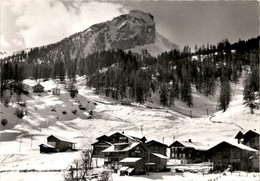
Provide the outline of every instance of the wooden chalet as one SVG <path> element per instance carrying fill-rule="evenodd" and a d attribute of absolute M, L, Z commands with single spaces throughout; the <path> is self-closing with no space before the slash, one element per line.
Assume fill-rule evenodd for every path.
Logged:
<path fill-rule="evenodd" d="M 104 153 L 102 151 L 111 146 L 112 144 L 107 141 L 109 141 L 108 136 L 104 135 L 102 136 L 101 136 L 95 139 L 97 139 L 97 142 L 93 143 L 92 146 L 92 157 L 99 158 L 104 158 Z"/>
<path fill-rule="evenodd" d="M 119 169 L 119 171 L 121 176 L 124 175 L 129 175 L 140 174 L 144 174 L 146 172 L 145 167 L 145 160 L 139 157 L 127 157 L 118 162 L 123 166 Z"/>
<path fill-rule="evenodd" d="M 40 149 L 40 153 L 52 153 L 56 152 L 56 150 L 54 146 L 46 144 L 41 144 L 39 145 Z"/>
<path fill-rule="evenodd" d="M 58 88 L 53 88 L 52 91 L 52 95 L 60 95 L 60 89 Z"/>
<path fill-rule="evenodd" d="M 119 162 L 121 160 L 128 157 L 133 157 L 144 158 L 142 157 L 146 156 L 147 152 L 145 148 L 142 143 L 138 142 L 133 142 L 135 143 L 116 143 L 106 149 L 102 151 L 105 155 L 105 157 L 104 164 L 113 169 L 117 169 L 120 167 Z"/>
<path fill-rule="evenodd" d="M 209 156 L 210 162 L 212 162 L 215 170 L 225 170 L 230 164 L 232 168 L 234 170 L 248 170 L 246 171 L 252 170 L 252 164 L 249 158 L 254 155 L 258 152 L 257 150 L 250 147 L 242 144 L 234 143 L 224 141 L 214 146 L 207 151 Z"/>
<path fill-rule="evenodd" d="M 71 140 L 67 140 L 66 138 L 54 136 L 52 135 L 48 137 L 47 138 L 47 144 L 53 146 L 57 152 L 63 152 L 69 150 L 75 150 L 75 143 L 70 141 Z"/>
<path fill-rule="evenodd" d="M 108 141 L 113 144 L 116 143 L 128 143 L 139 142 L 143 142 L 143 144 L 146 140 L 146 138 L 145 137 L 139 138 L 137 137 L 124 134 L 124 132 L 120 133 L 121 132 L 117 132 L 113 134 L 108 137 Z"/>
<path fill-rule="evenodd" d="M 36 85 L 32 87 L 34 93 L 43 93 L 44 91 L 44 87 L 39 83 L 37 84 Z"/>
<path fill-rule="evenodd" d="M 166 154 L 168 146 L 164 144 L 154 140 L 152 140 L 147 142 L 146 141 L 145 146 L 150 153 L 155 153 L 160 154 L 166 156 Z"/>
<path fill-rule="evenodd" d="M 170 158 L 173 159 L 181 160 L 182 162 L 182 164 L 191 163 L 197 163 L 201 162 L 206 161 L 206 148 L 201 143 L 197 142 L 193 142 L 189 139 L 188 141 L 176 141 L 169 146 L 170 148 Z"/>
<path fill-rule="evenodd" d="M 243 137 L 243 144 L 244 144 L 259 151 L 260 151 L 260 147 L 259 143 L 260 145 L 259 138 L 259 133 L 258 133 L 254 131 L 250 130 L 246 132 Z"/>

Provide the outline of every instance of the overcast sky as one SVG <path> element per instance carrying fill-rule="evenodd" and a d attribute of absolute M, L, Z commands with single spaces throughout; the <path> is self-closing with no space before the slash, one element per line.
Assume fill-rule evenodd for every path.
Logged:
<path fill-rule="evenodd" d="M 144 1 L 140 0 L 112 1 L 69 1 L 41 0 L 1 0 L 1 51 L 11 51 L 53 43 L 58 41 L 77 32 L 82 31 L 93 24 L 109 20 L 132 9 L 137 9 L 152 13 L 155 19 L 157 31 L 162 34 L 171 41 L 181 46 L 188 45 L 193 48 L 195 44 L 200 45 L 210 43 L 215 44 L 223 39 L 227 38 L 232 42 L 236 41 L 240 38 L 245 40 L 259 35 L 259 1 L 161 1 Z"/>

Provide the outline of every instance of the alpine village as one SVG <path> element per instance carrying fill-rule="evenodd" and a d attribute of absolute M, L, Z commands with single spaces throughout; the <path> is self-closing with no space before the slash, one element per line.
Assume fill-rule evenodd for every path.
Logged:
<path fill-rule="evenodd" d="M 216 44 L 208 44 L 191 48 L 187 46 L 182 47 L 171 42 L 157 32 L 153 15 L 139 10 L 131 10 L 128 14 L 124 14 L 102 23 L 95 24 L 84 30 L 55 43 L 14 52 L 8 56 L 1 52 L 1 95 L 0 180 L 43 180 L 83 181 L 88 180 L 162 180 L 230 180 L 259 180 L 259 122 L 260 118 L 259 101 L 259 36 L 231 43 L 227 39 L 221 40 Z"/>

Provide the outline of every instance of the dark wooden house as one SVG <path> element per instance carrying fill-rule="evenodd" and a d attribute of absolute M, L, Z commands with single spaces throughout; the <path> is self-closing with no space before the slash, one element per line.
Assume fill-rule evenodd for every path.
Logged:
<path fill-rule="evenodd" d="M 149 153 L 149 158 L 148 155 L 144 157 L 145 162 L 146 170 L 148 170 L 148 164 L 149 166 L 149 171 L 164 171 L 166 169 L 167 163 L 168 158 L 165 156 L 161 154 L 157 153 Z"/>
<path fill-rule="evenodd" d="M 168 146 L 164 144 L 154 140 L 152 140 L 147 142 L 146 141 L 145 146 L 150 153 L 156 153 L 166 156 L 166 154 Z"/>
<path fill-rule="evenodd" d="M 214 146 L 207 151 L 209 156 L 210 161 L 214 164 L 213 165 L 214 169 L 219 170 L 225 170 L 230 164 L 232 168 L 234 170 L 252 170 L 252 165 L 249 159 L 252 156 L 258 152 L 257 150 L 250 147 L 242 144 L 234 143 L 224 141 Z"/>
<path fill-rule="evenodd" d="M 235 137 L 236 140 L 237 138 L 238 142 L 239 143 L 243 144 L 243 137 L 244 135 L 240 130 Z"/>
<path fill-rule="evenodd" d="M 52 153 L 56 152 L 55 146 L 54 148 L 52 145 L 45 144 L 41 144 L 39 145 L 40 149 L 40 153 Z"/>
<path fill-rule="evenodd" d="M 44 91 L 44 87 L 39 83 L 37 84 L 36 85 L 32 87 L 34 93 L 43 93 Z"/>
<path fill-rule="evenodd" d="M 130 136 L 123 133 L 125 132 L 119 133 L 121 132 L 117 132 L 113 134 L 108 137 L 108 141 L 113 144 L 116 143 L 132 143 L 137 141 L 141 141 L 142 140 L 136 137 Z"/>
<path fill-rule="evenodd" d="M 104 158 L 104 154 L 105 153 L 101 152 L 112 145 L 110 142 L 107 141 L 109 141 L 108 136 L 104 135 L 102 136 L 101 136 L 97 138 L 97 142 L 93 143 L 92 146 L 92 157 L 99 158 Z"/>
<path fill-rule="evenodd" d="M 53 88 L 52 90 L 52 94 L 55 95 L 60 95 L 60 89 L 58 88 Z"/>
<path fill-rule="evenodd" d="M 193 142 L 190 140 L 188 141 L 176 141 L 169 146 L 170 148 L 170 158 L 173 159 L 181 160 L 182 162 L 182 164 L 191 163 L 197 163 L 201 162 L 206 161 L 207 157 L 206 156 L 206 150 L 205 146 L 198 142 Z"/>
<path fill-rule="evenodd" d="M 144 157 L 147 153 L 146 149 L 145 148 L 142 143 L 138 142 L 133 142 L 135 143 L 116 143 L 106 149 L 102 151 L 105 155 L 105 165 L 106 165 L 113 169 L 118 169 L 119 167 L 119 161 L 125 159 L 123 158 L 132 157 L 136 157 L 140 158 Z"/>
<path fill-rule="evenodd" d="M 145 165 L 145 160 L 139 157 L 127 157 L 118 162 L 123 166 L 119 169 L 119 171 L 121 176 L 124 175 L 129 175 L 140 174 L 144 174 L 146 172 Z"/>
<path fill-rule="evenodd" d="M 47 138 L 47 144 L 53 146 L 57 152 L 61 152 L 66 151 L 70 149 L 71 150 L 75 150 L 75 143 L 70 141 L 71 140 L 67 140 L 66 138 L 54 136 L 52 135 L 48 137 Z"/>
<path fill-rule="evenodd" d="M 260 149 L 259 135 L 260 134 L 254 131 L 250 130 L 246 132 L 243 137 L 243 144 L 244 144 L 259 151 Z"/>

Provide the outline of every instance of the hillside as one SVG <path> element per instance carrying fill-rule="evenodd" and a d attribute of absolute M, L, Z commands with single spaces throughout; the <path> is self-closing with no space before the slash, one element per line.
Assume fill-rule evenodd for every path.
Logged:
<path fill-rule="evenodd" d="M 175 106 L 169 109 L 160 107 L 156 102 L 153 104 L 154 108 L 146 108 L 146 104 L 142 105 L 134 103 L 130 106 L 119 105 L 120 103 L 95 94 L 93 90 L 85 88 L 84 84 L 85 80 L 83 77 L 78 77 L 77 85 L 79 89 L 79 95 L 74 100 L 66 93 L 62 84 L 58 84 L 53 81 L 42 82 L 47 91 L 54 87 L 60 86 L 62 91 L 60 96 L 55 96 L 48 92 L 40 95 L 32 93 L 27 97 L 22 98 L 26 100 L 28 115 L 20 119 L 13 115 L 14 109 L 19 106 L 14 103 L 6 107 L 1 104 L 1 118 L 8 118 L 8 123 L 4 128 L 1 124 L 1 140 L 0 144 L 1 158 L 1 170 L 41 169 L 64 169 L 76 158 L 80 156 L 80 152 L 50 154 L 50 155 L 39 154 L 38 144 L 46 143 L 46 137 L 52 134 L 65 137 L 77 143 L 75 148 L 82 149 L 90 148 L 90 144 L 95 142 L 95 138 L 104 134 L 109 135 L 117 131 L 123 131 L 130 134 L 141 135 L 141 125 L 143 129 L 143 134 L 150 139 L 162 141 L 167 144 L 171 144 L 173 140 L 173 136 L 179 140 L 186 140 L 190 139 L 206 143 L 209 147 L 223 140 L 234 141 L 234 136 L 241 128 L 245 130 L 251 129 L 259 131 L 259 122 L 260 111 L 256 109 L 255 114 L 250 114 L 249 108 L 243 105 L 242 94 L 242 80 L 237 84 L 232 86 L 233 88 L 231 105 L 226 112 L 213 112 L 208 116 L 200 114 L 200 118 L 191 118 L 180 113 L 191 110 L 204 112 L 203 107 L 212 105 L 210 110 L 214 110 L 216 103 L 216 97 L 211 97 L 211 103 L 208 98 L 199 94 L 195 96 L 200 103 L 200 106 L 189 109 L 183 105 L 176 102 Z M 36 83 L 30 79 L 24 81 L 30 88 Z M 87 119 L 89 109 L 92 109 L 94 114 L 93 119 Z M 78 109 L 78 101 L 88 109 L 84 111 Z M 4 173 L 0 173 L 1 178 L 10 178 Z M 61 174 L 56 174 L 53 179 L 61 178 Z M 77 109 L 76 116 L 71 112 L 75 109 Z M 66 110 L 67 114 L 62 114 L 62 110 Z M 51 111 L 54 107 L 56 112 Z M 177 108 L 179 112 L 173 111 Z"/>

